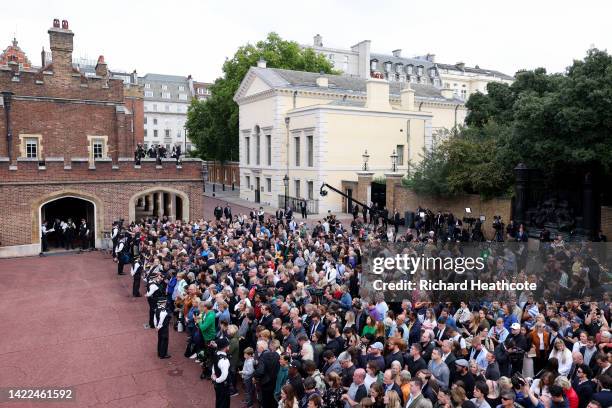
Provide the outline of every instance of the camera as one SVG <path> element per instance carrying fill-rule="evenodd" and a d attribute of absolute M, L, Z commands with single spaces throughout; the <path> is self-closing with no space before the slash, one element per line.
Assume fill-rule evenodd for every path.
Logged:
<path fill-rule="evenodd" d="M 523 378 L 521 374 L 517 373 L 511 378 L 511 381 L 512 385 L 515 390 L 519 390 L 527 384 L 527 379 Z"/>

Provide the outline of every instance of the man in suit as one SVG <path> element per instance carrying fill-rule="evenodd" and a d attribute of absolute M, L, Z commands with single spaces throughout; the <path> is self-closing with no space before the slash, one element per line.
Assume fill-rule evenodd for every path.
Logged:
<path fill-rule="evenodd" d="M 441 348 L 442 354 L 442 359 L 449 369 L 451 373 L 455 371 L 455 363 L 456 359 L 457 359 L 455 355 L 452 351 L 452 341 L 448 340 L 443 340 Z"/>
<path fill-rule="evenodd" d="M 434 338 L 436 343 L 438 347 L 441 347 L 443 340 L 445 340 L 449 339 L 448 331 L 446 325 L 446 318 L 442 317 L 439 317 L 437 323 L 437 327 L 433 329 L 434 333 Z"/>
<path fill-rule="evenodd" d="M 413 377 L 410 381 L 410 394 L 409 399 L 406 404 L 406 408 L 432 408 L 432 404 L 430 400 L 424 396 L 421 392 L 423 385 L 423 381 L 418 377 Z"/>
<path fill-rule="evenodd" d="M 276 378 L 280 368 L 278 353 L 269 350 L 267 341 L 261 339 L 257 344 L 258 363 L 254 373 L 254 376 L 261 388 L 262 396 L 262 407 L 274 407 L 278 405 L 274 398 L 274 390 L 276 383 Z"/>
<path fill-rule="evenodd" d="M 223 208 L 223 213 L 226 219 L 226 220 L 231 221 L 232 219 L 232 213 L 231 208 L 227 202 L 226 205 L 224 209 Z"/>
<path fill-rule="evenodd" d="M 271 312 L 270 306 L 266 304 L 261 307 L 262 315 L 262 316 L 259 321 L 259 325 L 265 326 L 268 330 L 272 331 L 272 324 L 274 319 L 274 315 Z"/>
<path fill-rule="evenodd" d="M 598 381 L 600 385 L 600 391 L 593 394 L 592 400 L 600 403 L 602 407 L 608 407 L 612 406 L 612 376 L 604 374 L 598 377 Z"/>
<path fill-rule="evenodd" d="M 300 208 L 302 219 L 307 219 L 307 204 L 305 200 L 301 200 L 300 204 Z"/>
<path fill-rule="evenodd" d="M 387 369 L 384 373 L 383 378 L 383 388 L 385 395 L 390 391 L 394 391 L 399 395 L 401 407 L 404 405 L 403 394 L 400 387 L 396 383 L 394 379 L 393 374 L 391 369 Z"/>

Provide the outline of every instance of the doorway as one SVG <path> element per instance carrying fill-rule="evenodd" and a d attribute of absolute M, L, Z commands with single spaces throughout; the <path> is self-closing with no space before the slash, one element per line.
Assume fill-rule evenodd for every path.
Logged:
<path fill-rule="evenodd" d="M 47 241 L 49 250 L 59 250 L 80 247 L 86 247 L 90 248 L 95 247 L 95 207 L 93 203 L 87 200 L 75 197 L 62 197 L 46 203 L 42 205 L 40 215 L 41 217 L 40 222 L 46 221 L 48 229 L 55 229 L 47 235 Z M 78 233 L 82 218 L 86 220 L 90 234 L 85 239 L 88 241 L 83 243 Z M 76 227 L 74 231 L 68 229 L 64 230 L 60 225 L 62 221 L 68 223 L 70 219 Z"/>

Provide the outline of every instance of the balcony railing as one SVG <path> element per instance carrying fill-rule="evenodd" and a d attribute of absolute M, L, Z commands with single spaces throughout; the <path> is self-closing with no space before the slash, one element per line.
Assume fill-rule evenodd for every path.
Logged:
<path fill-rule="evenodd" d="M 301 210 L 301 202 L 304 201 L 306 202 L 307 214 L 318 214 L 319 210 L 319 200 L 311 199 L 306 199 L 287 196 L 287 205 L 292 209 L 295 214 L 300 214 Z M 285 197 L 283 193 L 278 196 L 278 208 L 282 208 L 285 209 Z"/>

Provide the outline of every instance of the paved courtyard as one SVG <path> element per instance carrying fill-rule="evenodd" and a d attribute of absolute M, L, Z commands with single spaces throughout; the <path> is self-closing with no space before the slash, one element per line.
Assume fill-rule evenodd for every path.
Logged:
<path fill-rule="evenodd" d="M 0 282 L 0 319 L 2 328 L 0 338 L 0 387 L 75 387 L 76 403 L 45 403 L 44 406 L 71 407 L 214 407 L 214 393 L 211 382 L 199 380 L 200 366 L 183 356 L 186 335 L 170 330 L 170 360 L 159 360 L 156 355 L 156 331 L 142 328 L 148 317 L 148 308 L 145 298 L 131 298 L 131 278 L 129 274 L 117 277 L 116 268 L 109 255 L 101 252 L 29 258 L 0 260 L 1 277 Z M 39 403 L 0 403 L 1 407 L 39 407 Z M 231 406 L 238 406 L 242 397 L 234 397 Z"/>

